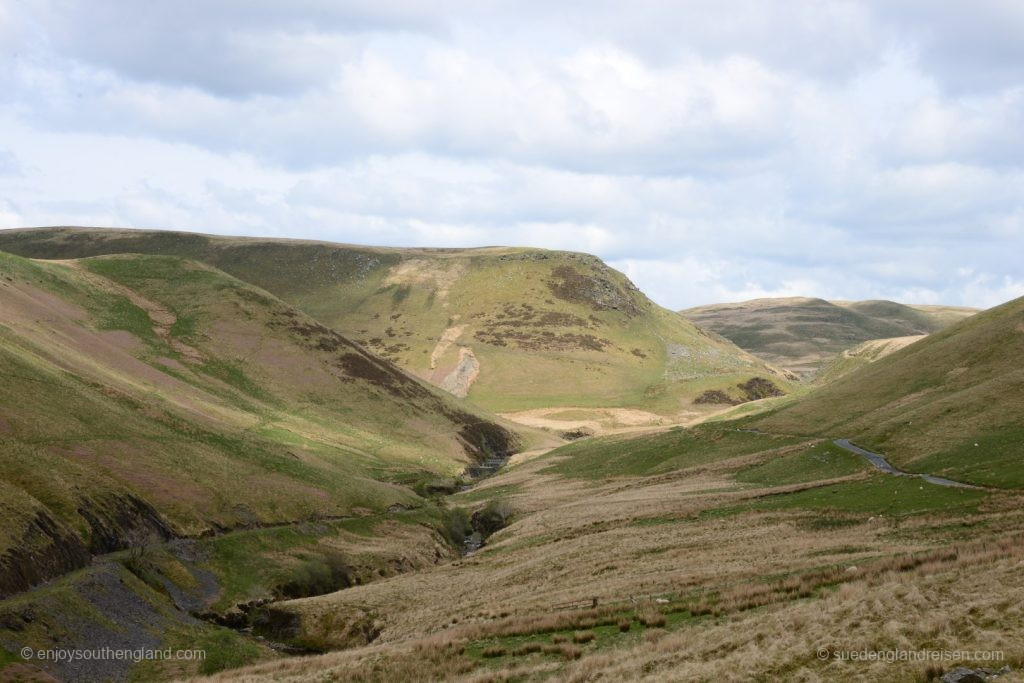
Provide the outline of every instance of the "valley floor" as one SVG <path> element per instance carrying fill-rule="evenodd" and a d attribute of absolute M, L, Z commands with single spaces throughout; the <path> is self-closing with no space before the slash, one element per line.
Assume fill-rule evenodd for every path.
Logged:
<path fill-rule="evenodd" d="M 969 666 L 1013 670 L 999 680 L 1017 680 L 1024 655 L 1024 512 L 1018 492 L 956 489 L 877 472 L 861 458 L 822 440 L 756 434 L 708 427 L 670 430 L 636 439 L 626 434 L 586 440 L 520 461 L 468 491 L 450 497 L 449 505 L 509 509 L 512 521 L 471 556 L 330 594 L 273 605 L 275 616 L 299 630 L 290 635 L 306 645 L 332 651 L 319 656 L 281 659 L 216 675 L 215 680 L 739 680 L 928 680 L 965 663 L 951 659 L 970 652 Z M 352 625 L 370 623 L 375 636 L 353 643 Z M 895 653 L 870 661 L 850 661 L 865 651 Z"/>

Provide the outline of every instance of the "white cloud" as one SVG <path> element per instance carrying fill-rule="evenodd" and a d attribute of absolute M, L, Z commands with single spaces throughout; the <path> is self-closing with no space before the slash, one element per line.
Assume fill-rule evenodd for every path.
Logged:
<path fill-rule="evenodd" d="M 799 294 L 838 298 L 894 298 L 980 305 L 1019 291 L 1024 234 L 1024 81 L 1016 4 L 989 0 L 963 7 L 908 0 L 687 2 L 641 0 L 627 11 L 615 1 L 420 4 L 389 1 L 211 2 L 66 1 L 0 5 L 0 216 L 5 224 L 103 224 L 316 238 L 365 243 L 455 246 L 510 244 L 593 251 L 622 268 L 661 303 L 676 308 L 717 300 Z"/>

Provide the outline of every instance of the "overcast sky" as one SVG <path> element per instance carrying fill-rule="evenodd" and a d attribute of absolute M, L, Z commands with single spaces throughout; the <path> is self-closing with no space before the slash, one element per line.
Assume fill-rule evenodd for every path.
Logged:
<path fill-rule="evenodd" d="M 757 297 L 799 295 L 989 306 L 1024 294 L 1024 3 L 1019 0 L 884 0 L 859 2 L 780 0 L 571 1 L 233 0 L 0 0 L 0 227 L 66 224 L 178 229 L 402 246 L 527 245 L 594 252 L 628 275 L 656 301 L 672 308 Z"/>

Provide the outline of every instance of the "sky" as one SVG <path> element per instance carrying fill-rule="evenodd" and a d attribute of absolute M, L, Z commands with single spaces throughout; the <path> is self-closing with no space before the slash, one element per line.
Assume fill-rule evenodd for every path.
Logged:
<path fill-rule="evenodd" d="M 399 246 L 521 245 L 591 252 L 623 272 L 659 304 L 672 308 L 769 296 L 891 300 L 987 307 L 1024 294 L 1024 5 L 1020 0 L 674 0 L 435 0 L 429 3 L 400 0 L 0 0 L 0 227 L 79 225 L 173 229 Z"/>

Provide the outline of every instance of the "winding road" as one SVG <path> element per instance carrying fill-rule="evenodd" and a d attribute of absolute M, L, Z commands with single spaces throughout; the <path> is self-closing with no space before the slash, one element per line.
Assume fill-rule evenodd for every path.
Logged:
<path fill-rule="evenodd" d="M 836 446 L 865 458 L 878 470 L 897 476 L 903 476 L 916 477 L 937 485 L 949 487 L 972 489 L 982 489 L 982 487 L 928 474 L 918 474 L 906 472 L 898 469 L 893 466 L 880 454 L 869 451 L 852 443 L 847 439 L 835 439 L 833 442 Z"/>

